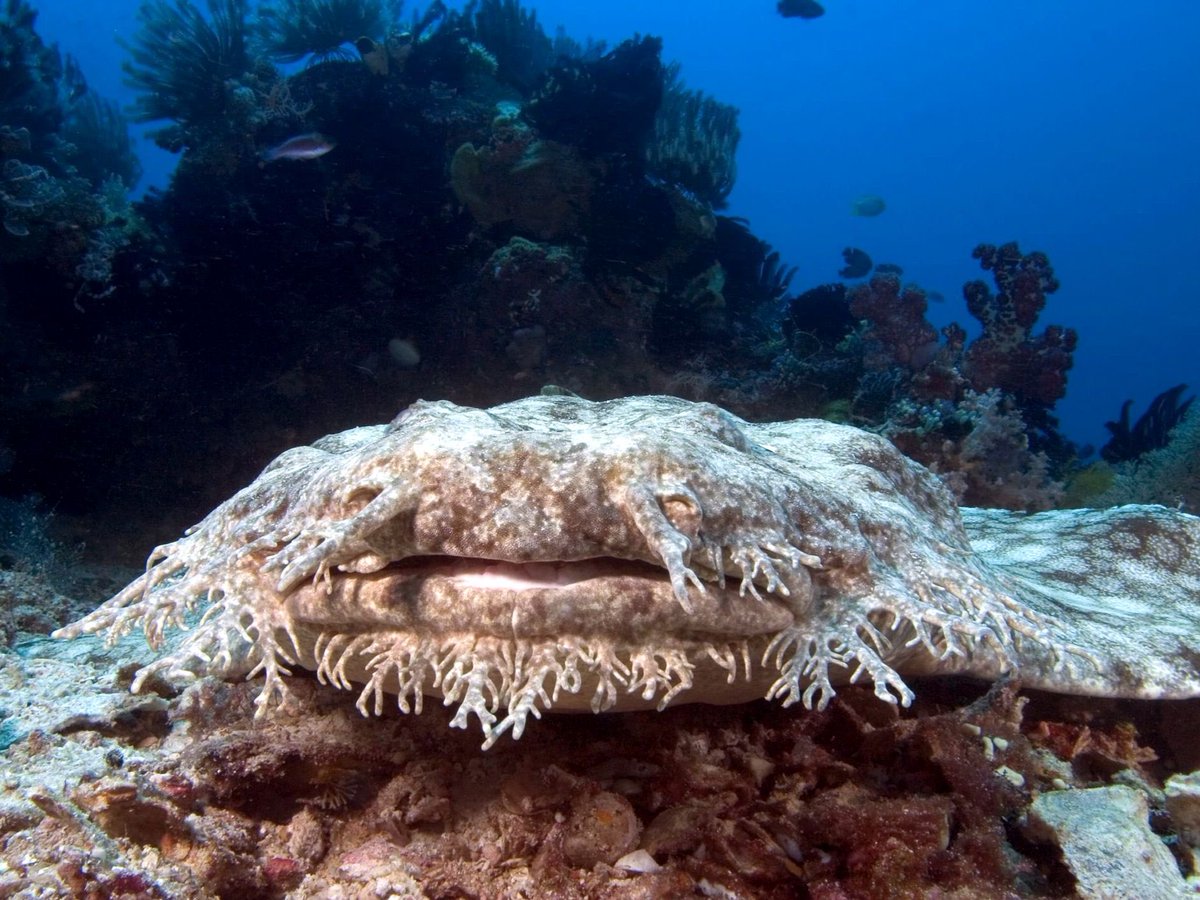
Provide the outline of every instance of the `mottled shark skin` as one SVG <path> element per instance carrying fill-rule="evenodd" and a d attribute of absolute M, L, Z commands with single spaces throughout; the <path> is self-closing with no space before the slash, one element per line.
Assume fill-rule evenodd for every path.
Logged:
<path fill-rule="evenodd" d="M 263 676 L 259 715 L 286 699 L 288 667 L 303 666 L 337 687 L 360 689 L 359 710 L 378 714 L 390 696 L 403 712 L 419 712 L 426 695 L 458 707 L 453 726 L 478 718 L 487 746 L 546 711 L 663 708 L 673 702 L 735 703 L 764 697 L 823 708 L 839 684 L 869 678 L 880 700 L 907 705 L 914 699 L 905 676 L 959 672 L 989 679 L 1013 672 L 1027 685 L 1068 693 L 1161 698 L 1200 695 L 1200 519 L 1156 506 L 1029 514 L 959 509 L 939 479 L 874 434 L 814 419 L 752 425 L 714 406 L 662 396 L 592 402 L 569 396 L 538 396 L 484 410 L 419 401 L 386 426 L 356 428 L 283 453 L 259 477 L 173 543 L 154 549 L 144 574 L 88 617 L 55 633 L 66 638 L 106 630 L 111 640 L 138 625 L 156 649 L 170 626 L 192 628 L 170 652 L 137 673 L 135 691 L 155 672 L 176 678 L 206 674 Z"/>

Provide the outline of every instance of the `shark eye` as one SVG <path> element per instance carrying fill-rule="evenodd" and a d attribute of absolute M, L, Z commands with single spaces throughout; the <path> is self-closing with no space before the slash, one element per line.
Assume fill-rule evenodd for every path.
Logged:
<path fill-rule="evenodd" d="M 703 517 L 703 512 L 699 500 L 689 492 L 665 495 L 659 499 L 665 516 L 678 531 L 690 538 L 698 537 Z"/>
<path fill-rule="evenodd" d="M 351 491 L 345 498 L 345 506 L 347 514 L 352 515 L 356 514 L 366 507 L 380 495 L 381 491 L 374 487 L 360 487 Z"/>

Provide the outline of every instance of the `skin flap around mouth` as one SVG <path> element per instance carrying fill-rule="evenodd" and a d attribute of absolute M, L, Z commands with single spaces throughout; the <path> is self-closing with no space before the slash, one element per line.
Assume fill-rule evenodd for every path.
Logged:
<path fill-rule="evenodd" d="M 319 582 L 296 589 L 286 600 L 288 615 L 315 625 L 366 630 L 375 627 L 419 630 L 431 634 L 461 633 L 466 628 L 496 637 L 527 639 L 560 635 L 601 636 L 619 643 L 637 644 L 648 634 L 674 633 L 702 638 L 735 639 L 773 633 L 794 623 L 793 611 L 780 599 L 762 600 L 740 594 L 736 587 L 708 584 L 703 592 L 691 589 L 692 612 L 685 611 L 676 601 L 667 573 L 659 567 L 633 561 L 598 558 L 568 563 L 515 564 L 483 560 L 423 559 L 365 575 L 333 576 L 329 583 Z"/>

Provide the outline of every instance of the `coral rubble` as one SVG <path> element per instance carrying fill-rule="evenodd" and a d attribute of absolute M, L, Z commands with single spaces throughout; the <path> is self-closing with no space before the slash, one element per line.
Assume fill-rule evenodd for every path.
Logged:
<path fill-rule="evenodd" d="M 203 679 L 178 694 L 161 684 L 147 698 L 129 698 L 101 674 L 134 648 L 59 655 L 76 645 L 41 643 L 0 657 L 0 700 L 21 699 L 22 718 L 5 722 L 9 745 L 0 760 L 0 889 L 35 888 L 45 896 L 135 895 L 174 898 L 314 898 L 344 895 L 588 897 L 636 896 L 893 897 L 940 894 L 975 897 L 1071 897 L 1077 878 L 1062 864 L 1055 835 L 1026 827 L 1023 816 L 1034 798 L 1116 783 L 1147 798 L 1154 833 L 1131 819 L 1147 849 L 1163 854 L 1170 843 L 1186 860 L 1191 821 L 1181 803 L 1153 786 L 1177 766 L 1163 717 L 1185 732 L 1200 724 L 1197 701 L 1166 705 L 1125 701 L 1106 707 L 999 686 L 987 693 L 958 682 L 923 682 L 912 710 L 879 705 L 863 687 L 846 687 L 824 712 L 797 713 L 764 703 L 726 707 L 693 706 L 611 716 L 550 716 L 518 744 L 480 754 L 473 737 L 446 731 L 448 712 L 361 719 L 345 696 L 297 677 L 288 714 L 251 725 L 254 686 Z M 1135 761 L 1101 775 L 1078 762 L 1087 753 L 1044 737 L 1049 731 L 1087 727 L 1095 744 L 1125 745 Z"/>

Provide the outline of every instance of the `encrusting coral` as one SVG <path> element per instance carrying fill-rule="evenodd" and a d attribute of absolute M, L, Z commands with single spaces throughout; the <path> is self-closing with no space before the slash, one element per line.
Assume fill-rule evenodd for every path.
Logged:
<path fill-rule="evenodd" d="M 200 623 L 176 648 L 138 673 L 135 689 L 153 675 L 264 674 L 258 713 L 287 700 L 286 666 L 301 665 L 340 688 L 361 683 L 360 712 L 381 712 L 385 694 L 397 694 L 400 710 L 419 712 L 426 694 L 457 704 L 456 727 L 477 716 L 489 746 L 546 709 L 661 709 L 676 699 L 730 704 L 764 696 L 823 708 L 839 682 L 868 678 L 880 700 L 908 705 L 914 696 L 900 675 L 957 672 L 990 678 L 1015 670 L 1027 685 L 1066 692 L 1137 697 L 1200 695 L 1200 675 L 1186 646 L 1200 631 L 1195 599 L 1200 591 L 1200 519 L 1154 506 L 1017 516 L 997 511 L 959 510 L 941 481 L 877 436 L 814 419 L 751 425 L 714 406 L 664 397 L 637 397 L 594 403 L 571 396 L 539 396 L 480 411 L 444 402 L 414 404 L 388 425 L 353 429 L 283 453 L 254 481 L 177 541 L 153 551 L 146 573 L 88 617 L 55 633 L 64 638 L 107 629 L 114 637 L 139 624 L 155 646 L 198 605 L 206 607 Z"/>

